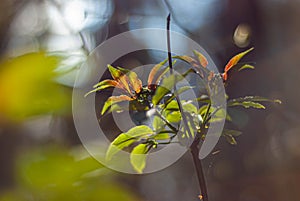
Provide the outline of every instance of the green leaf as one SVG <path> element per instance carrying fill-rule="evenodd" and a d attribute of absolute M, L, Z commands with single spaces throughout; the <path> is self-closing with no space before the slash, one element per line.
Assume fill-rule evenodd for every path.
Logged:
<path fill-rule="evenodd" d="M 173 123 L 178 123 L 181 119 L 181 113 L 180 113 L 178 104 L 176 100 L 172 100 L 172 101 L 168 103 L 162 114 L 163 114 L 163 115 L 166 119 L 168 122 Z"/>
<path fill-rule="evenodd" d="M 250 108 L 253 107 L 251 108 L 261 109 L 265 109 L 265 106 L 259 103 L 250 101 L 246 101 L 242 102 L 239 102 L 231 103 L 230 106 L 242 106 L 246 108 Z"/>
<path fill-rule="evenodd" d="M 165 123 L 160 117 L 156 116 L 154 116 L 152 124 L 155 131 L 157 132 L 164 128 L 165 127 Z"/>
<path fill-rule="evenodd" d="M 247 64 L 243 65 L 241 68 L 240 67 L 238 71 L 240 71 L 246 69 L 254 69 L 256 68 L 252 65 Z"/>
<path fill-rule="evenodd" d="M 146 144 L 139 144 L 133 149 L 130 155 L 130 161 L 132 165 L 135 170 L 136 171 L 140 174 L 142 173 L 146 165 L 146 160 L 148 149 L 148 145 Z"/>
<path fill-rule="evenodd" d="M 228 118 L 230 119 L 231 118 L 227 115 L 225 115 L 226 111 L 226 109 L 220 108 L 211 107 L 212 112 L 210 113 L 214 113 L 211 118 L 209 122 L 214 122 L 221 121 Z"/>
<path fill-rule="evenodd" d="M 152 103 L 155 105 L 157 105 L 166 94 L 170 93 L 170 92 L 173 88 L 175 84 L 175 76 L 173 75 L 171 75 L 163 79 L 162 84 L 163 85 L 158 86 L 155 93 L 152 98 Z"/>
<path fill-rule="evenodd" d="M 191 113 L 197 114 L 198 109 L 197 108 L 195 105 L 190 102 L 183 102 L 182 105 L 184 111 Z"/>
<path fill-rule="evenodd" d="M 244 97 L 243 97 L 232 99 L 228 101 L 227 106 L 231 106 L 236 103 L 239 102 L 249 101 L 256 102 L 272 102 L 276 103 L 281 104 L 281 101 L 277 99 L 271 99 L 259 96 L 246 96 Z"/>
<path fill-rule="evenodd" d="M 133 143 L 139 140 L 138 139 L 138 138 L 148 136 L 150 136 L 154 134 L 153 130 L 149 127 L 144 125 L 139 125 L 141 126 L 138 126 L 131 128 L 128 132 L 120 134 L 110 145 L 108 149 L 106 154 L 106 158 L 107 160 L 111 160 L 112 156 L 114 155 L 124 148 L 129 146 Z"/>
<path fill-rule="evenodd" d="M 235 136 L 236 137 L 241 135 L 243 133 L 240 131 L 236 130 L 224 129 L 222 133 L 222 135 L 228 135 Z"/>
<path fill-rule="evenodd" d="M 201 106 L 199 109 L 198 113 L 203 117 L 204 117 L 207 112 L 210 112 L 212 111 L 212 107 L 210 110 L 211 111 L 207 111 L 209 106 L 208 104 Z"/>
<path fill-rule="evenodd" d="M 139 125 L 141 126 L 137 126 L 132 128 L 127 132 L 125 133 L 129 136 L 134 137 L 140 137 L 148 135 L 149 136 L 155 133 L 154 132 L 150 127 L 149 127 L 145 125 Z"/>
<path fill-rule="evenodd" d="M 111 160 L 112 157 L 121 150 L 129 146 L 137 140 L 133 138 L 135 137 L 130 136 L 125 133 L 122 133 L 111 143 L 106 153 L 106 160 Z"/>
<path fill-rule="evenodd" d="M 235 139 L 235 137 L 236 137 L 242 134 L 242 132 L 235 130 L 224 129 L 222 133 L 222 137 L 223 135 L 226 139 L 228 143 L 229 142 L 232 145 L 236 145 L 237 143 Z"/>
<path fill-rule="evenodd" d="M 230 143 L 232 145 L 237 145 L 237 143 L 235 139 L 232 135 L 226 135 L 225 137 L 228 143 Z"/>
<path fill-rule="evenodd" d="M 170 137 L 169 133 L 160 133 L 154 136 L 155 141 L 156 140 L 169 140 L 170 138 Z"/>
<path fill-rule="evenodd" d="M 176 123 L 181 121 L 181 113 L 178 111 L 169 111 L 171 112 L 166 112 L 166 115 L 165 113 L 167 121 L 171 123 Z"/>
<path fill-rule="evenodd" d="M 112 106 L 112 104 L 113 104 L 124 101 L 129 101 L 133 99 L 126 95 L 121 95 L 119 96 L 112 96 L 108 98 L 106 102 L 105 102 L 101 112 L 101 116 L 102 115 L 106 112 L 108 108 Z"/>
<path fill-rule="evenodd" d="M 184 86 L 182 87 L 181 88 L 177 90 L 177 95 L 179 95 L 185 92 L 194 88 L 196 87 L 190 86 Z M 172 97 L 171 95 L 166 102 L 166 104 L 167 104 L 176 97 L 175 96 L 173 93 Z"/>

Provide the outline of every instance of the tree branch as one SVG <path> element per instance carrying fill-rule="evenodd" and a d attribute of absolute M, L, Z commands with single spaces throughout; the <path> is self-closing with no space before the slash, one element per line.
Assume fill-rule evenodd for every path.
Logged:
<path fill-rule="evenodd" d="M 198 146 L 200 141 L 200 138 L 197 134 L 190 148 L 197 175 L 198 180 L 200 187 L 201 196 L 199 197 L 203 199 L 203 201 L 208 201 L 208 196 L 206 184 L 202 166 L 201 162 L 199 158 L 199 150 Z M 174 72 L 173 71 L 172 57 L 171 52 L 170 31 L 170 27 L 171 15 L 169 14 L 167 18 L 167 41 L 168 55 L 168 59 L 170 70 L 171 76 Z M 174 95 L 176 100 L 178 104 L 179 110 L 180 110 L 184 126 L 185 127 L 187 128 L 188 133 L 190 137 L 193 136 L 190 129 L 188 125 L 187 117 L 186 117 L 181 103 L 178 96 L 176 88 L 176 81 L 175 79 L 174 91 Z"/>

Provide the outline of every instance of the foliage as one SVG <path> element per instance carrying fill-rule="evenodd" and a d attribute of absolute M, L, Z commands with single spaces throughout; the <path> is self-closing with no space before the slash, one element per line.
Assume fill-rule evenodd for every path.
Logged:
<path fill-rule="evenodd" d="M 121 95 L 109 97 L 105 103 L 101 113 L 103 115 L 110 107 L 110 112 L 114 111 L 115 106 L 124 101 L 129 101 L 131 105 L 135 105 L 129 109 L 132 110 L 145 111 L 151 113 L 153 118 L 152 125 L 139 125 L 130 129 L 129 131 L 121 134 L 113 141 L 107 151 L 107 160 L 112 160 L 114 155 L 124 148 L 131 150 L 131 155 L 130 160 L 133 167 L 138 173 L 142 173 L 146 163 L 147 155 L 151 150 L 164 145 L 175 142 L 176 138 L 181 145 L 188 146 L 187 142 L 194 137 L 199 137 L 203 140 L 205 139 L 206 131 L 211 122 L 218 121 L 224 117 L 225 111 L 221 109 L 213 106 L 209 98 L 209 93 L 218 93 L 213 91 L 208 91 L 196 99 L 201 106 L 199 109 L 194 105 L 192 100 L 177 100 L 178 95 L 188 90 L 193 90 L 197 86 L 187 86 L 177 89 L 176 84 L 181 82 L 184 78 L 192 74 L 198 75 L 207 89 L 222 79 L 225 86 L 230 70 L 239 65 L 239 71 L 246 69 L 253 69 L 254 67 L 248 64 L 241 65 L 239 62 L 246 54 L 253 50 L 253 47 L 232 57 L 226 65 L 222 74 L 218 74 L 211 71 L 207 68 L 208 62 L 204 55 L 197 51 L 194 51 L 194 57 L 186 55 L 172 57 L 189 64 L 189 69 L 180 75 L 170 73 L 170 66 L 164 66 L 167 60 L 165 60 L 153 67 L 148 78 L 148 82 L 144 87 L 142 82 L 138 77 L 136 73 L 119 67 L 115 67 L 107 65 L 113 79 L 102 81 L 95 85 L 93 90 L 85 94 L 101 91 L 109 87 L 113 87 L 121 91 Z M 248 96 L 239 98 L 227 100 L 227 107 L 241 106 L 247 108 L 266 109 L 262 102 L 271 102 L 280 103 L 280 100 L 270 100 L 266 98 L 255 96 Z M 234 145 L 237 143 L 235 138 L 242 133 L 239 131 L 225 129 L 222 134 L 230 144 Z M 181 121 L 184 117 L 188 120 L 181 126 Z M 232 120 L 228 115 L 225 120 Z"/>
<path fill-rule="evenodd" d="M 15 189 L 4 192 L 0 196 L 0 201 L 23 201 L 30 200 L 53 201 L 70 200 L 78 201 L 87 200 L 92 201 L 105 200 L 118 201 L 116 200 L 133 201 L 138 199 L 115 181 L 111 172 L 107 169 L 103 167 L 94 159 L 81 149 L 69 151 L 57 146 L 49 146 L 41 149 L 34 149 L 21 154 L 17 161 L 16 167 L 17 183 Z M 77 155 L 71 153 L 73 152 Z"/>

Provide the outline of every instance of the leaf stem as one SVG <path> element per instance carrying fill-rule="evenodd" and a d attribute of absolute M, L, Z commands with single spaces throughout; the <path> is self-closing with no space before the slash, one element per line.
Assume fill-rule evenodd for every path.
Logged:
<path fill-rule="evenodd" d="M 155 110 L 155 115 L 157 115 L 161 120 L 165 122 L 168 127 L 174 132 L 177 133 L 178 131 L 170 122 L 161 115 L 159 111 L 158 112 L 156 108 Z"/>

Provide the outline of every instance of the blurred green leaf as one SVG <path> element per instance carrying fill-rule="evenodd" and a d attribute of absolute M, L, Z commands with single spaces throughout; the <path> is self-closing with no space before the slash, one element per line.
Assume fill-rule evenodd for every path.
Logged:
<path fill-rule="evenodd" d="M 55 70 L 59 62 L 59 58 L 52 56 L 48 56 L 43 51 L 38 53 L 32 53 L 28 54 L 8 60 L 3 61 L 0 65 L 0 92 L 1 96 L 0 103 L 0 114 L 6 118 L 15 121 L 20 121 L 32 116 L 37 115 L 46 114 L 54 112 L 59 113 L 69 113 L 71 110 L 71 91 L 54 82 L 55 78 L 59 75 Z"/>
<path fill-rule="evenodd" d="M 237 143 L 235 139 L 235 137 L 239 136 L 243 133 L 241 132 L 236 130 L 224 129 L 222 133 L 222 137 L 223 135 L 226 139 L 228 143 L 229 142 L 232 145 L 236 145 Z"/>
<path fill-rule="evenodd" d="M 237 143 L 235 139 L 232 135 L 225 135 L 225 137 L 228 143 L 230 143 L 232 145 L 237 145 Z"/>
<path fill-rule="evenodd" d="M 0 197 L 0 201 L 26 201 L 30 200 L 49 201 L 55 201 L 68 200 L 79 201 L 86 200 L 91 201 L 108 200 L 115 201 L 119 200 L 130 201 L 135 201 L 138 199 L 134 195 L 114 181 L 114 179 L 108 169 L 105 168 L 94 159 L 87 154 L 89 156 L 79 159 L 77 159 L 70 151 L 57 146 L 49 146 L 39 149 L 34 149 L 29 151 L 23 152 L 17 161 L 16 168 L 17 168 L 16 183 L 15 188 L 1 193 Z M 96 171 L 100 172 L 97 174 L 90 174 Z M 88 177 L 84 175 L 91 175 Z"/>

